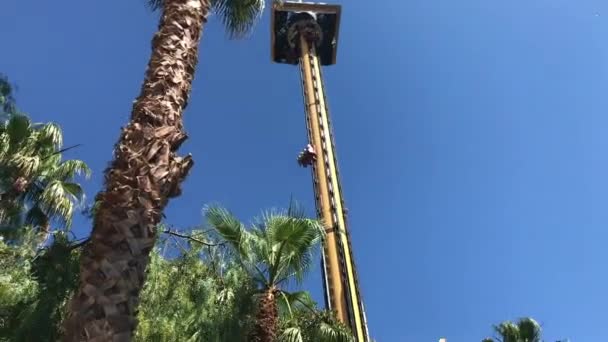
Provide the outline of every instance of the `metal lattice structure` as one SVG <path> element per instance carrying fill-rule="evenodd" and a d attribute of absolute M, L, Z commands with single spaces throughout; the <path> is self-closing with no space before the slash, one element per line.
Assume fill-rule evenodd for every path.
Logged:
<path fill-rule="evenodd" d="M 358 342 L 370 342 L 364 308 L 355 265 L 347 222 L 347 211 L 344 204 L 332 129 L 323 81 L 321 66 L 335 64 L 338 38 L 341 7 L 336 5 L 296 2 L 284 2 L 273 6 L 271 21 L 271 52 L 273 61 L 284 64 L 299 65 L 301 77 L 309 145 L 297 160 L 304 166 L 311 165 L 317 213 L 326 225 L 327 231 L 322 256 L 322 268 L 323 272 L 326 304 L 336 315 L 339 320 L 351 328 Z"/>

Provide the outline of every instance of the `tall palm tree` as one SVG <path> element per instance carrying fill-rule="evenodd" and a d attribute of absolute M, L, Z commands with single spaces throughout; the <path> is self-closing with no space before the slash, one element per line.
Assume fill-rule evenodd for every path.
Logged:
<path fill-rule="evenodd" d="M 73 179 L 81 173 L 88 177 L 90 173 L 88 166 L 81 160 L 67 160 L 62 162 L 62 133 L 59 126 L 53 123 L 33 124 L 26 115 L 12 113 L 5 122 L 0 122 L 0 230 L 5 232 L 13 230 L 24 223 L 43 231 L 43 242 L 49 234 L 51 221 L 57 221 L 66 227 L 70 226 L 75 206 L 82 202 L 84 195 L 82 188 Z"/>
<path fill-rule="evenodd" d="M 318 245 L 324 235 L 324 227 L 320 221 L 305 218 L 291 209 L 286 212 L 266 212 L 258 222 L 248 229 L 224 208 L 213 206 L 206 209 L 206 218 L 211 227 L 228 243 L 236 258 L 243 267 L 259 286 L 258 308 L 254 325 L 249 342 L 274 342 L 277 337 L 279 317 L 278 306 L 279 298 L 290 296 L 281 287 L 291 280 L 301 281 L 310 267 L 314 248 Z"/>
<path fill-rule="evenodd" d="M 542 328 L 538 322 L 531 318 L 520 318 L 516 323 L 509 321 L 503 322 L 493 328 L 498 335 L 498 341 L 503 342 L 541 342 L 542 332 Z M 495 340 L 491 338 L 486 338 L 481 342 L 494 342 Z"/>
<path fill-rule="evenodd" d="M 141 92 L 134 103 L 129 124 L 124 128 L 114 151 L 114 159 L 106 171 L 104 190 L 98 194 L 91 239 L 81 258 L 81 272 L 79 286 L 71 302 L 69 317 L 64 324 L 66 341 L 97 340 L 130 340 L 136 325 L 135 317 L 139 294 L 143 285 L 150 253 L 155 241 L 156 229 L 168 200 L 180 194 L 180 186 L 193 164 L 191 156 L 181 158 L 175 153 L 187 137 L 183 127 L 182 114 L 189 96 L 198 58 L 198 49 L 203 27 L 211 10 L 219 14 L 230 36 L 239 37 L 249 31 L 263 9 L 264 0 L 149 0 L 150 6 L 162 12 L 158 30 L 152 41 L 152 51 Z"/>

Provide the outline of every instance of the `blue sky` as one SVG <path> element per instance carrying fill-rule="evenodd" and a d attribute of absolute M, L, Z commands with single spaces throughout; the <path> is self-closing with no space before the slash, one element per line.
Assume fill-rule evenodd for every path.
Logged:
<path fill-rule="evenodd" d="M 608 279 L 606 271 L 608 228 L 608 61 L 608 2 L 585 0 L 525 0 L 503 1 L 471 0 L 385 0 L 377 4 L 369 1 L 344 1 L 338 64 L 326 69 L 326 80 L 359 274 L 372 335 L 379 341 L 435 341 L 444 335 L 451 342 L 478 341 L 491 332 L 491 324 L 529 314 L 544 323 L 547 342 L 568 337 L 575 341 L 607 341 L 605 325 Z M 202 205 L 216 200 L 247 221 L 264 208 L 286 205 L 291 195 L 303 202 L 312 214 L 313 204 L 309 171 L 297 167 L 296 157 L 306 138 L 297 68 L 270 63 L 268 12 L 249 40 L 227 41 L 218 22 L 211 20 L 204 35 L 199 66 L 185 122 L 190 138 L 180 151 L 193 153 L 196 162 L 181 197 L 170 202 L 166 220 L 181 228 L 199 224 Z M 141 0 L 66 1 L 4 0 L 0 10 L 1 49 L 0 70 L 18 84 L 18 105 L 38 121 L 55 121 L 63 125 L 66 144 L 85 144 L 67 156 L 86 160 L 95 172 L 85 187 L 91 199 L 100 188 L 101 176 L 142 81 L 158 16 L 148 12 Z M 306 284 L 320 299 L 321 287 L 317 271 Z M 86 235 L 90 223 L 79 217 L 74 228 L 79 235 Z"/>

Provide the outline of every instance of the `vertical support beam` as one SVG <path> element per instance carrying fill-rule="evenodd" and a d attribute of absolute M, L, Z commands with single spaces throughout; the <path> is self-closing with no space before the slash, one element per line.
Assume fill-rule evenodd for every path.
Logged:
<path fill-rule="evenodd" d="M 323 83 L 317 54 L 314 47 L 309 44 L 304 35 L 300 35 L 300 63 L 302 71 L 309 136 L 312 144 L 317 152 L 317 159 L 313 169 L 319 215 L 329 228 L 324 246 L 326 276 L 330 305 L 340 321 L 350 326 L 358 342 L 364 342 L 368 340 L 367 329 L 354 268 L 354 263 L 347 234 L 335 156 L 333 150 L 333 144 L 328 115 L 324 95 Z"/>
<path fill-rule="evenodd" d="M 337 318 L 342 322 L 348 323 L 347 308 L 344 299 L 344 291 L 341 280 L 339 262 L 337 251 L 337 241 L 334 233 L 330 232 L 325 238 L 324 249 L 328 282 L 328 291 L 330 299 L 330 305 L 336 314 Z M 314 94 L 315 92 L 312 79 L 312 67 L 310 63 L 310 53 L 308 42 L 301 36 L 300 41 L 302 54 L 300 59 L 300 63 L 303 73 L 303 84 L 305 96 L 305 102 L 307 117 L 309 124 L 311 143 L 316 151 L 323 151 L 323 147 L 321 133 L 319 129 L 320 123 Z M 330 228 L 333 221 L 331 211 L 330 198 L 328 192 L 328 184 L 326 174 L 327 170 L 322 156 L 319 155 L 315 163 L 313 172 L 318 193 L 318 207 L 320 219 Z"/>
<path fill-rule="evenodd" d="M 311 119 L 308 113 L 308 108 L 307 101 L 309 100 L 307 88 L 305 81 L 306 79 L 304 71 L 304 62 L 299 63 L 300 77 L 302 84 L 302 99 L 303 99 L 306 116 L 306 124 L 308 139 L 309 143 L 314 146 L 315 137 L 314 136 L 318 130 L 313 131 L 313 127 L 311 123 Z M 329 279 L 331 276 L 328 269 L 328 265 L 325 251 L 321 255 L 321 265 L 324 294 L 324 301 L 328 310 L 333 310 L 333 304 L 331 300 L 332 296 L 329 291 L 330 287 Z M 322 217 L 322 213 L 321 209 L 322 205 L 319 190 L 319 183 L 317 175 L 317 168 L 315 164 L 311 164 L 311 171 L 313 178 L 313 191 L 315 198 L 315 207 L 317 211 L 317 217 Z"/>
<path fill-rule="evenodd" d="M 315 55 L 311 60 L 313 65 L 313 75 L 317 84 L 320 118 L 324 137 L 326 161 L 329 165 L 328 175 L 329 181 L 332 185 L 330 194 L 332 197 L 330 201 L 334 210 L 333 214 L 334 224 L 339 241 L 339 245 L 343 255 L 346 280 L 348 287 L 350 298 L 346 298 L 350 303 L 352 315 L 351 320 L 354 320 L 356 333 L 359 341 L 364 341 L 358 289 L 356 287 L 356 280 L 354 275 L 352 255 L 346 233 L 346 226 L 344 218 L 344 211 L 342 207 L 342 196 L 338 180 L 336 160 L 334 154 L 329 123 L 324 96 L 323 86 L 318 59 Z"/>

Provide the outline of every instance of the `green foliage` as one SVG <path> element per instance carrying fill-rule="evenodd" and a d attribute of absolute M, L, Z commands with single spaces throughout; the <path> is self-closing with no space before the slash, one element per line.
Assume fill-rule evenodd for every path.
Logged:
<path fill-rule="evenodd" d="M 245 272 L 237 265 L 222 259 L 220 252 L 214 248 L 205 248 L 200 244 L 192 243 L 188 249 L 184 249 L 184 253 L 175 259 L 170 259 L 162 257 L 158 248 L 153 252 L 148 271 L 148 277 L 141 298 L 138 327 L 135 341 L 201 341 L 226 342 L 243 340 L 249 324 L 249 313 L 252 309 L 253 284 Z"/>
<path fill-rule="evenodd" d="M 308 292 L 289 293 L 279 288 L 293 278 L 299 284 L 310 268 L 314 250 L 324 236 L 324 228 L 321 221 L 305 218 L 302 210 L 292 203 L 288 211 L 271 211 L 263 213 L 260 219 L 249 229 L 224 208 L 213 206 L 206 208 L 205 212 L 208 223 L 230 247 L 233 256 L 263 292 L 272 289 L 277 290 L 280 317 L 279 340 L 287 342 L 340 342 L 353 341 L 352 335 L 347 328 L 339 324 L 327 313 L 319 313 Z"/>
<path fill-rule="evenodd" d="M 269 283 L 271 265 L 279 265 L 278 269 L 287 268 L 291 259 L 300 260 L 302 254 L 310 253 L 310 246 L 315 244 L 322 233 L 316 221 L 284 215 L 279 212 L 265 214 L 259 224 L 250 231 L 226 210 L 218 207 L 210 207 L 206 212 L 211 227 L 217 230 L 224 243 L 217 243 L 200 231 L 194 231 L 187 235 L 160 229 L 173 235 L 162 241 L 154 252 L 148 270 L 148 278 L 141 297 L 138 328 L 136 335 L 136 341 L 203 341 L 222 342 L 245 341 L 253 325 L 257 303 L 255 299 L 260 287 Z M 347 328 L 337 323 L 329 313 L 318 311 L 308 292 L 281 293 L 279 301 L 282 341 L 294 334 L 301 336 L 303 342 L 349 342 L 353 340 Z M 180 255 L 172 260 L 161 255 L 166 254 L 172 240 L 181 251 Z M 308 234 L 292 233 L 296 229 L 314 229 L 313 237 L 301 238 Z M 279 252 L 281 243 L 290 236 L 296 236 L 282 247 L 285 261 L 281 262 Z M 175 237 L 188 237 L 186 245 Z M 277 245 L 271 249 L 264 244 Z"/>
<path fill-rule="evenodd" d="M 173 341 L 222 342 L 245 341 L 253 326 L 257 305 L 255 299 L 260 285 L 242 265 L 242 260 L 235 255 L 232 246 L 214 241 L 203 231 L 193 231 L 187 234 L 182 234 L 162 228 L 160 232 L 166 232 L 151 255 L 146 284 L 141 294 L 138 317 L 139 323 L 134 340 L 139 341 L 166 342 Z M 56 231 L 53 244 L 41 250 L 36 249 L 37 241 L 35 234 L 29 231 L 18 244 L 0 244 L 0 342 L 17 341 L 55 341 L 60 339 L 60 322 L 64 317 L 66 304 L 77 284 L 80 244 L 68 241 L 66 233 Z M 281 293 L 279 304 L 281 341 L 326 342 L 353 341 L 346 328 L 335 321 L 330 313 L 319 311 L 307 292 Z M 272 214 L 262 221 L 272 223 L 265 230 L 278 229 L 269 227 L 278 223 Z M 274 247 L 275 251 L 268 250 L 268 261 L 273 254 L 276 261 L 281 258 L 278 254 L 279 245 Z M 278 243 L 283 239 L 282 228 L 271 234 Z M 287 256 L 291 255 L 292 244 L 284 244 L 283 253 Z M 305 241 L 317 241 L 310 238 Z"/>
<path fill-rule="evenodd" d="M 6 76 L 0 73 L 0 119 L 4 118 L 16 112 L 15 103 L 12 92 L 12 87 Z"/>
<path fill-rule="evenodd" d="M 280 329 L 279 342 L 349 342 L 354 341 L 354 337 L 348 328 L 336 320 L 331 312 L 317 309 L 317 305 L 313 300 L 308 292 L 304 291 L 289 293 L 282 292 L 281 296 L 279 299 Z"/>
<path fill-rule="evenodd" d="M 222 22 L 229 37 L 234 38 L 240 38 L 246 36 L 253 28 L 261 16 L 265 7 L 265 0 L 211 0 L 212 6 L 214 11 L 219 17 Z"/>
<path fill-rule="evenodd" d="M 290 212 L 272 211 L 264 213 L 257 223 L 248 229 L 224 208 L 213 206 L 206 208 L 205 212 L 208 223 L 231 247 L 234 256 L 262 289 L 273 288 L 291 279 L 300 282 L 310 268 L 314 249 L 317 247 L 324 235 L 324 227 L 320 221 L 305 218 L 301 215 Z"/>
<path fill-rule="evenodd" d="M 0 329 L 6 326 L 7 312 L 7 308 L 12 307 L 24 299 L 33 297 L 38 289 L 36 281 L 30 277 L 31 263 L 35 254 L 34 248 L 26 244 L 19 246 L 12 246 L 0 241 L 0 270 L 3 270 L 0 274 Z"/>
<path fill-rule="evenodd" d="M 68 299 L 76 284 L 78 269 L 78 252 L 72 248 L 65 235 L 59 233 L 50 247 L 36 254 L 35 249 L 35 239 L 30 237 L 26 242 L 18 246 L 0 245 L 0 253 L 2 253 L 2 268 L 8 271 L 8 276 L 0 276 L 0 341 L 56 341 L 59 337 L 59 324 L 64 316 L 64 309 Z"/>
<path fill-rule="evenodd" d="M 289 316 L 283 316 L 280 322 L 280 329 L 282 332 L 279 338 L 279 342 L 353 342 L 354 338 L 349 329 L 334 318 L 333 314 L 327 311 L 318 311 L 315 307 L 310 309 L 298 310 Z"/>
<path fill-rule="evenodd" d="M 542 342 L 542 329 L 540 324 L 532 318 L 525 317 L 517 320 L 516 322 L 508 321 L 503 322 L 496 326 L 494 326 L 494 330 L 497 335 L 497 341 L 502 342 Z M 487 338 L 481 341 L 484 342 L 494 342 L 494 338 Z"/>
<path fill-rule="evenodd" d="M 86 164 L 79 160 L 70 160 L 62 161 L 62 151 L 63 137 L 60 127 L 53 123 L 33 124 L 27 116 L 17 111 L 10 93 L 11 89 L 5 79 L 0 79 L 0 106 L 11 111 L 0 117 L 0 233 L 7 241 L 18 238 L 26 225 L 48 232 L 53 222 L 62 227 L 69 228 L 75 207 L 84 200 L 84 193 L 81 186 L 73 180 L 79 175 L 90 176 L 90 170 Z"/>

